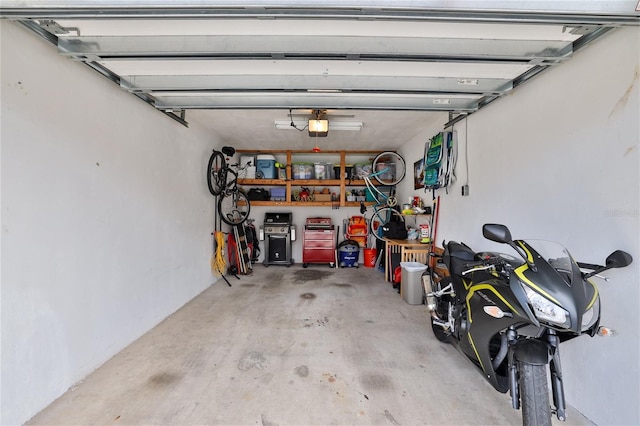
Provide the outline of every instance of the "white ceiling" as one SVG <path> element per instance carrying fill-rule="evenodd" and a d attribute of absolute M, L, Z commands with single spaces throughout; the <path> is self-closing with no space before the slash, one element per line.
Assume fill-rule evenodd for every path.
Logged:
<path fill-rule="evenodd" d="M 359 110 L 335 111 L 335 114 L 346 115 L 332 119 L 333 110 L 328 111 L 330 121 L 361 121 L 364 127 L 359 131 L 330 131 L 326 137 L 311 138 L 306 130 L 300 131 L 294 129 L 286 130 L 275 130 L 273 120 L 289 120 L 289 110 L 193 110 L 186 113 L 190 122 L 197 122 L 214 131 L 221 137 L 225 144 L 241 149 L 292 149 L 309 150 L 314 148 L 316 143 L 320 149 L 381 150 L 397 147 L 412 139 L 431 123 L 438 125 L 447 121 L 449 115 L 443 112 Z M 306 110 L 293 110 L 294 115 Z"/>
<path fill-rule="evenodd" d="M 639 25 L 638 1 L 630 0 L 607 2 L 558 0 L 461 2 L 423 1 L 375 1 L 353 0 L 315 2 L 303 0 L 254 0 L 251 5 L 231 0 L 170 1 L 130 0 L 84 1 L 75 0 L 1 0 L 0 17 L 16 20 L 52 43 L 61 55 L 88 66 L 168 116 L 184 124 L 197 122 L 219 135 L 225 143 L 241 148 L 286 149 L 312 149 L 315 144 L 324 149 L 382 149 L 398 146 L 419 134 L 425 127 L 455 121 L 517 90 L 518 86 L 553 66 L 559 66 L 577 51 L 619 25 Z M 297 122 L 313 117 L 313 110 L 325 111 L 330 122 L 355 121 L 364 123 L 361 131 L 330 130 L 328 137 L 313 139 L 305 131 L 276 129 L 273 122 L 291 120 L 290 108 Z"/>

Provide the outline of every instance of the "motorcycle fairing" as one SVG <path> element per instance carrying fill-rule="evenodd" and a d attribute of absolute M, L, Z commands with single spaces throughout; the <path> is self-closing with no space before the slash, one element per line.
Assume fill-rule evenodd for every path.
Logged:
<path fill-rule="evenodd" d="M 520 281 L 568 312 L 570 323 L 569 327 L 565 328 L 552 324 L 546 324 L 559 331 L 568 331 L 580 334 L 583 314 L 594 304 L 598 297 L 597 287 L 589 280 L 583 280 L 579 267 L 572 258 L 570 265 L 571 271 L 567 270 L 563 276 L 555 268 L 526 241 L 518 239 L 517 244 L 525 253 L 528 261 L 513 271 Z M 535 263 L 535 270 L 531 267 L 531 263 Z M 538 323 L 537 318 L 534 323 Z"/>
<path fill-rule="evenodd" d="M 527 315 L 518 309 L 521 304 L 508 286 L 501 284 L 496 280 L 490 280 L 470 286 L 466 296 L 467 318 L 468 323 L 467 334 L 467 339 L 460 339 L 460 349 L 483 370 L 485 377 L 494 388 L 504 394 L 508 389 L 508 383 L 505 376 L 500 376 L 492 366 L 492 354 L 490 348 L 491 340 L 512 325 L 522 323 L 524 318 L 528 321 Z M 484 306 L 496 306 L 506 314 L 503 318 L 495 318 L 484 311 Z"/>

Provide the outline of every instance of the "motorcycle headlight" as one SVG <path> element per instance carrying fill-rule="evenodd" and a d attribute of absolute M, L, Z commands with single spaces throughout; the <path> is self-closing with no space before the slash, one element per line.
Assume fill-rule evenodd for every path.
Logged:
<path fill-rule="evenodd" d="M 538 320 L 549 322 L 564 328 L 570 328 L 570 321 L 568 312 L 559 306 L 552 302 L 523 283 L 523 288 L 535 315 Z"/>
<path fill-rule="evenodd" d="M 600 300 L 598 296 L 593 305 L 583 314 L 582 318 L 581 331 L 586 331 L 594 325 L 598 319 L 600 310 Z"/>

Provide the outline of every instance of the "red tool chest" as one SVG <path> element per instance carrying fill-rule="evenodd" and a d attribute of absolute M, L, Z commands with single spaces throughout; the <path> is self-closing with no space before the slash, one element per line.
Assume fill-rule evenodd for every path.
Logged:
<path fill-rule="evenodd" d="M 308 218 L 303 233 L 303 267 L 307 267 L 311 263 L 328 263 L 332 268 L 336 263 L 336 232 L 330 218 Z"/>

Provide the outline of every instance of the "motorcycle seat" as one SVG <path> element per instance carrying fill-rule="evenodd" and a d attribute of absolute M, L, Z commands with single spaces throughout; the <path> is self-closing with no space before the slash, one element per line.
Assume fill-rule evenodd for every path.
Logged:
<path fill-rule="evenodd" d="M 476 253 L 466 245 L 453 241 L 447 242 L 446 251 L 444 255 L 444 262 L 449 266 L 451 274 L 461 275 L 464 270 L 468 269 L 465 265 L 469 262 L 476 260 Z"/>

